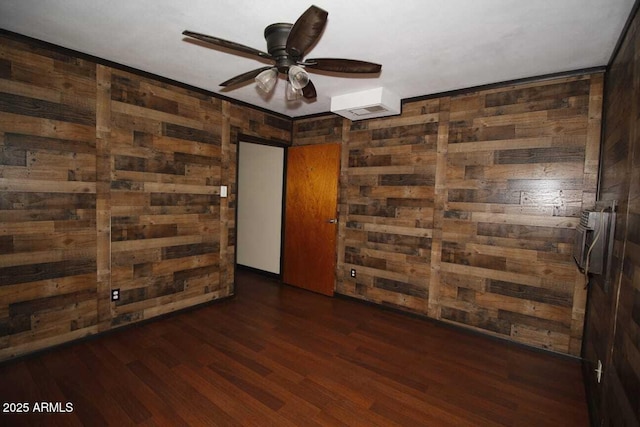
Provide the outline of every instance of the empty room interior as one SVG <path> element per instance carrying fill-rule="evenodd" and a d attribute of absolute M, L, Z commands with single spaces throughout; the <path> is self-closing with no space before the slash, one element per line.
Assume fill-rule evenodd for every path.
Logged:
<path fill-rule="evenodd" d="M 640 426 L 640 0 L 432 1 L 301 1 L 5 0 L 0 3 L 0 425 L 547 426 Z"/>

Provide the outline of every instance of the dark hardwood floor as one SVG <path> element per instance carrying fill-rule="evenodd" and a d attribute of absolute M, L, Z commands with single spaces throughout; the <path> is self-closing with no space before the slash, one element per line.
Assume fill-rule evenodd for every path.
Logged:
<path fill-rule="evenodd" d="M 235 298 L 0 365 L 0 402 L 7 402 L 35 404 L 50 402 L 72 403 L 74 412 L 45 414 L 0 414 L 0 425 L 254 425 L 259 426 L 314 425 L 539 426 L 588 426 L 588 418 L 579 361 L 527 349 L 347 299 L 325 297 L 285 286 L 247 271 L 238 271 Z"/>

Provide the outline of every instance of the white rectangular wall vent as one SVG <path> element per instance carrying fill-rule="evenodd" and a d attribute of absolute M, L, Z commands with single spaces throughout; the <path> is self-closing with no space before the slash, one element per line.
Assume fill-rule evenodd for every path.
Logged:
<path fill-rule="evenodd" d="M 401 113 L 401 99 L 383 87 L 331 97 L 331 111 L 353 121 L 365 119 L 396 115 Z"/>

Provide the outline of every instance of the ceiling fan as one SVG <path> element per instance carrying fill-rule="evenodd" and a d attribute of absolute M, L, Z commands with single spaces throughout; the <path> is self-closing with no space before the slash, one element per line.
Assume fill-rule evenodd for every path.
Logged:
<path fill-rule="evenodd" d="M 293 100 L 303 97 L 307 99 L 317 98 L 317 92 L 306 71 L 318 70 L 342 73 L 379 73 L 382 65 L 369 62 L 350 59 L 326 58 L 302 59 L 308 50 L 316 43 L 326 24 L 328 12 L 316 6 L 311 6 L 299 17 L 295 24 L 283 23 L 277 23 L 267 26 L 264 31 L 268 53 L 237 43 L 211 36 L 186 30 L 181 34 L 240 53 L 253 55 L 273 62 L 273 65 L 262 67 L 236 76 L 220 84 L 225 87 L 239 84 L 254 79 L 260 89 L 267 93 L 273 89 L 280 73 L 288 76 L 286 95 L 287 100 Z"/>

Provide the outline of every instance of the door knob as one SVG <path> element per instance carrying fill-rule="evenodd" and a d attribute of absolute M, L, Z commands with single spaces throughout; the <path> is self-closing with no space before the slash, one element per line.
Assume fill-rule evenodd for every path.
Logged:
<path fill-rule="evenodd" d="M 334 218 L 326 220 L 327 223 L 334 224 L 338 222 L 338 219 L 337 218 Z"/>

